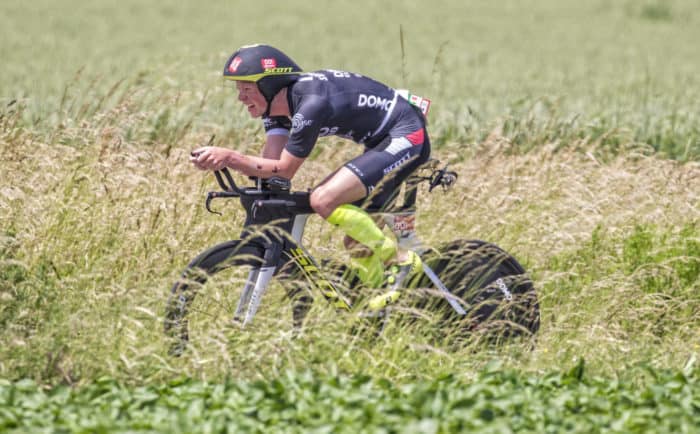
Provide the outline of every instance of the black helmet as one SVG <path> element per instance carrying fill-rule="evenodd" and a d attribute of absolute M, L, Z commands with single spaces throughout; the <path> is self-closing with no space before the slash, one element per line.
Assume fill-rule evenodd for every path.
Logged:
<path fill-rule="evenodd" d="M 293 60 L 279 50 L 270 45 L 255 45 L 243 46 L 231 55 L 225 64 L 223 75 L 225 79 L 237 81 L 244 81 L 256 83 L 260 91 L 267 101 L 269 111 L 269 105 L 277 93 L 297 80 L 302 70 Z"/>

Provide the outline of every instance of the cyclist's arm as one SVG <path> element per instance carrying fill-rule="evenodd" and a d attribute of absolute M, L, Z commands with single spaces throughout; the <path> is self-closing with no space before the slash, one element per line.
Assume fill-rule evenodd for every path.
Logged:
<path fill-rule="evenodd" d="M 324 123 L 326 117 L 330 111 L 327 101 L 317 98 L 309 98 L 301 105 L 295 115 L 295 124 L 286 118 L 288 131 L 284 132 L 266 127 L 267 137 L 266 145 L 263 150 L 263 158 L 243 155 L 233 152 L 228 160 L 229 167 L 239 171 L 246 175 L 262 177 L 279 176 L 289 179 L 293 177 L 301 165 L 311 152 L 319 136 L 319 130 Z M 285 119 L 275 118 L 278 126 L 284 126 Z M 276 132 L 281 135 L 282 139 L 273 139 Z M 273 156 L 277 150 L 279 145 L 279 157 Z"/>
<path fill-rule="evenodd" d="M 288 135 L 267 135 L 265 144 L 262 151 L 261 156 L 262 158 L 275 159 L 280 159 L 283 151 L 288 140 Z"/>
<path fill-rule="evenodd" d="M 262 157 L 247 155 L 225 148 L 213 147 L 204 147 L 194 151 L 191 160 L 197 167 L 203 170 L 218 170 L 224 167 L 229 167 L 245 175 L 266 178 L 278 176 L 291 180 L 313 148 L 319 135 L 319 129 L 323 123 L 322 114 L 328 112 L 324 110 L 325 105 L 317 104 L 314 99 L 299 111 L 300 120 L 296 128 L 291 128 L 291 120 L 288 125 L 291 129 L 288 138 L 286 134 L 279 134 L 282 138 L 272 139 L 276 134 L 270 134 L 269 129 L 266 125 L 267 138 Z M 279 157 L 275 156 L 279 151 Z"/>
<path fill-rule="evenodd" d="M 318 122 L 312 122 L 308 128 L 300 128 L 296 130 L 292 130 L 290 135 L 282 134 L 267 134 L 265 146 L 263 148 L 262 157 L 249 156 L 233 151 L 226 157 L 226 165 L 248 176 L 254 176 L 266 178 L 272 176 L 278 176 L 289 179 L 293 177 L 312 149 L 318 137 Z"/>
<path fill-rule="evenodd" d="M 285 149 L 282 149 L 279 159 L 271 158 L 267 158 L 245 155 L 232 151 L 227 159 L 227 166 L 248 176 L 253 176 L 267 178 L 274 176 L 279 176 L 291 180 L 305 159 L 294 156 Z"/>
<path fill-rule="evenodd" d="M 285 149 L 283 149 L 279 158 L 267 158 L 242 154 L 228 148 L 206 146 L 201 148 L 196 149 L 191 153 L 190 160 L 195 166 L 202 170 L 219 170 L 225 167 L 231 168 L 248 176 L 255 176 L 264 178 L 268 178 L 272 176 L 278 176 L 290 179 L 294 176 L 306 157 L 299 157 L 295 156 Z"/>
<path fill-rule="evenodd" d="M 266 137 L 266 142 L 263 148 L 261 156 L 264 158 L 275 159 L 280 159 L 282 151 L 287 143 L 292 125 L 291 120 L 285 116 L 274 116 L 263 119 L 263 123 Z"/>
<path fill-rule="evenodd" d="M 276 129 L 271 131 L 267 131 L 266 140 L 261 153 L 261 157 L 249 156 L 250 160 L 246 165 L 245 158 L 247 156 L 242 156 L 243 165 L 249 169 L 254 167 L 258 171 L 260 166 L 265 174 L 247 173 L 243 170 L 239 171 L 249 176 L 256 176 L 266 178 L 272 176 L 278 176 L 290 179 L 292 178 L 304 160 L 293 156 L 287 152 L 288 155 L 283 157 L 283 152 L 288 141 L 289 131 L 282 129 Z M 270 170 L 272 174 L 267 174 Z M 298 162 L 293 160 L 300 160 Z"/>

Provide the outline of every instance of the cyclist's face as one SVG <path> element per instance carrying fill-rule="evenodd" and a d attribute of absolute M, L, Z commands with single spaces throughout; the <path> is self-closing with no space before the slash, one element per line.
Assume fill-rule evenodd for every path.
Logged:
<path fill-rule="evenodd" d="M 261 116 L 265 111 L 267 103 L 264 97 L 260 92 L 256 84 L 255 83 L 238 81 L 237 80 L 236 85 L 238 92 L 238 98 L 242 103 L 246 105 L 250 115 L 254 118 Z"/>

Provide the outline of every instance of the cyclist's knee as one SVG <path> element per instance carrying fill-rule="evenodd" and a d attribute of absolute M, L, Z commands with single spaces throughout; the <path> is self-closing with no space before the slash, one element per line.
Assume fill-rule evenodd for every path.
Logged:
<path fill-rule="evenodd" d="M 313 191 L 310 196 L 310 205 L 315 212 L 325 219 L 333 212 L 338 205 L 335 201 L 333 195 L 329 194 L 323 186 L 320 186 Z"/>

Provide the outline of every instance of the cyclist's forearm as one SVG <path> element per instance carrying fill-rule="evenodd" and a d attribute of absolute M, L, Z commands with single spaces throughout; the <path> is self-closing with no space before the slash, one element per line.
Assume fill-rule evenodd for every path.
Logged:
<path fill-rule="evenodd" d="M 239 155 L 233 155 L 229 160 L 228 166 L 248 176 L 254 176 L 266 178 L 272 176 L 281 176 L 279 168 L 279 160 L 265 158 L 247 155 L 237 154 Z"/>
<path fill-rule="evenodd" d="M 241 154 L 233 152 L 228 160 L 228 166 L 248 176 L 253 176 L 267 178 L 274 176 L 278 176 L 289 179 L 293 177 L 301 163 L 296 161 L 291 161 L 283 155 L 280 159 L 273 159 Z"/>

